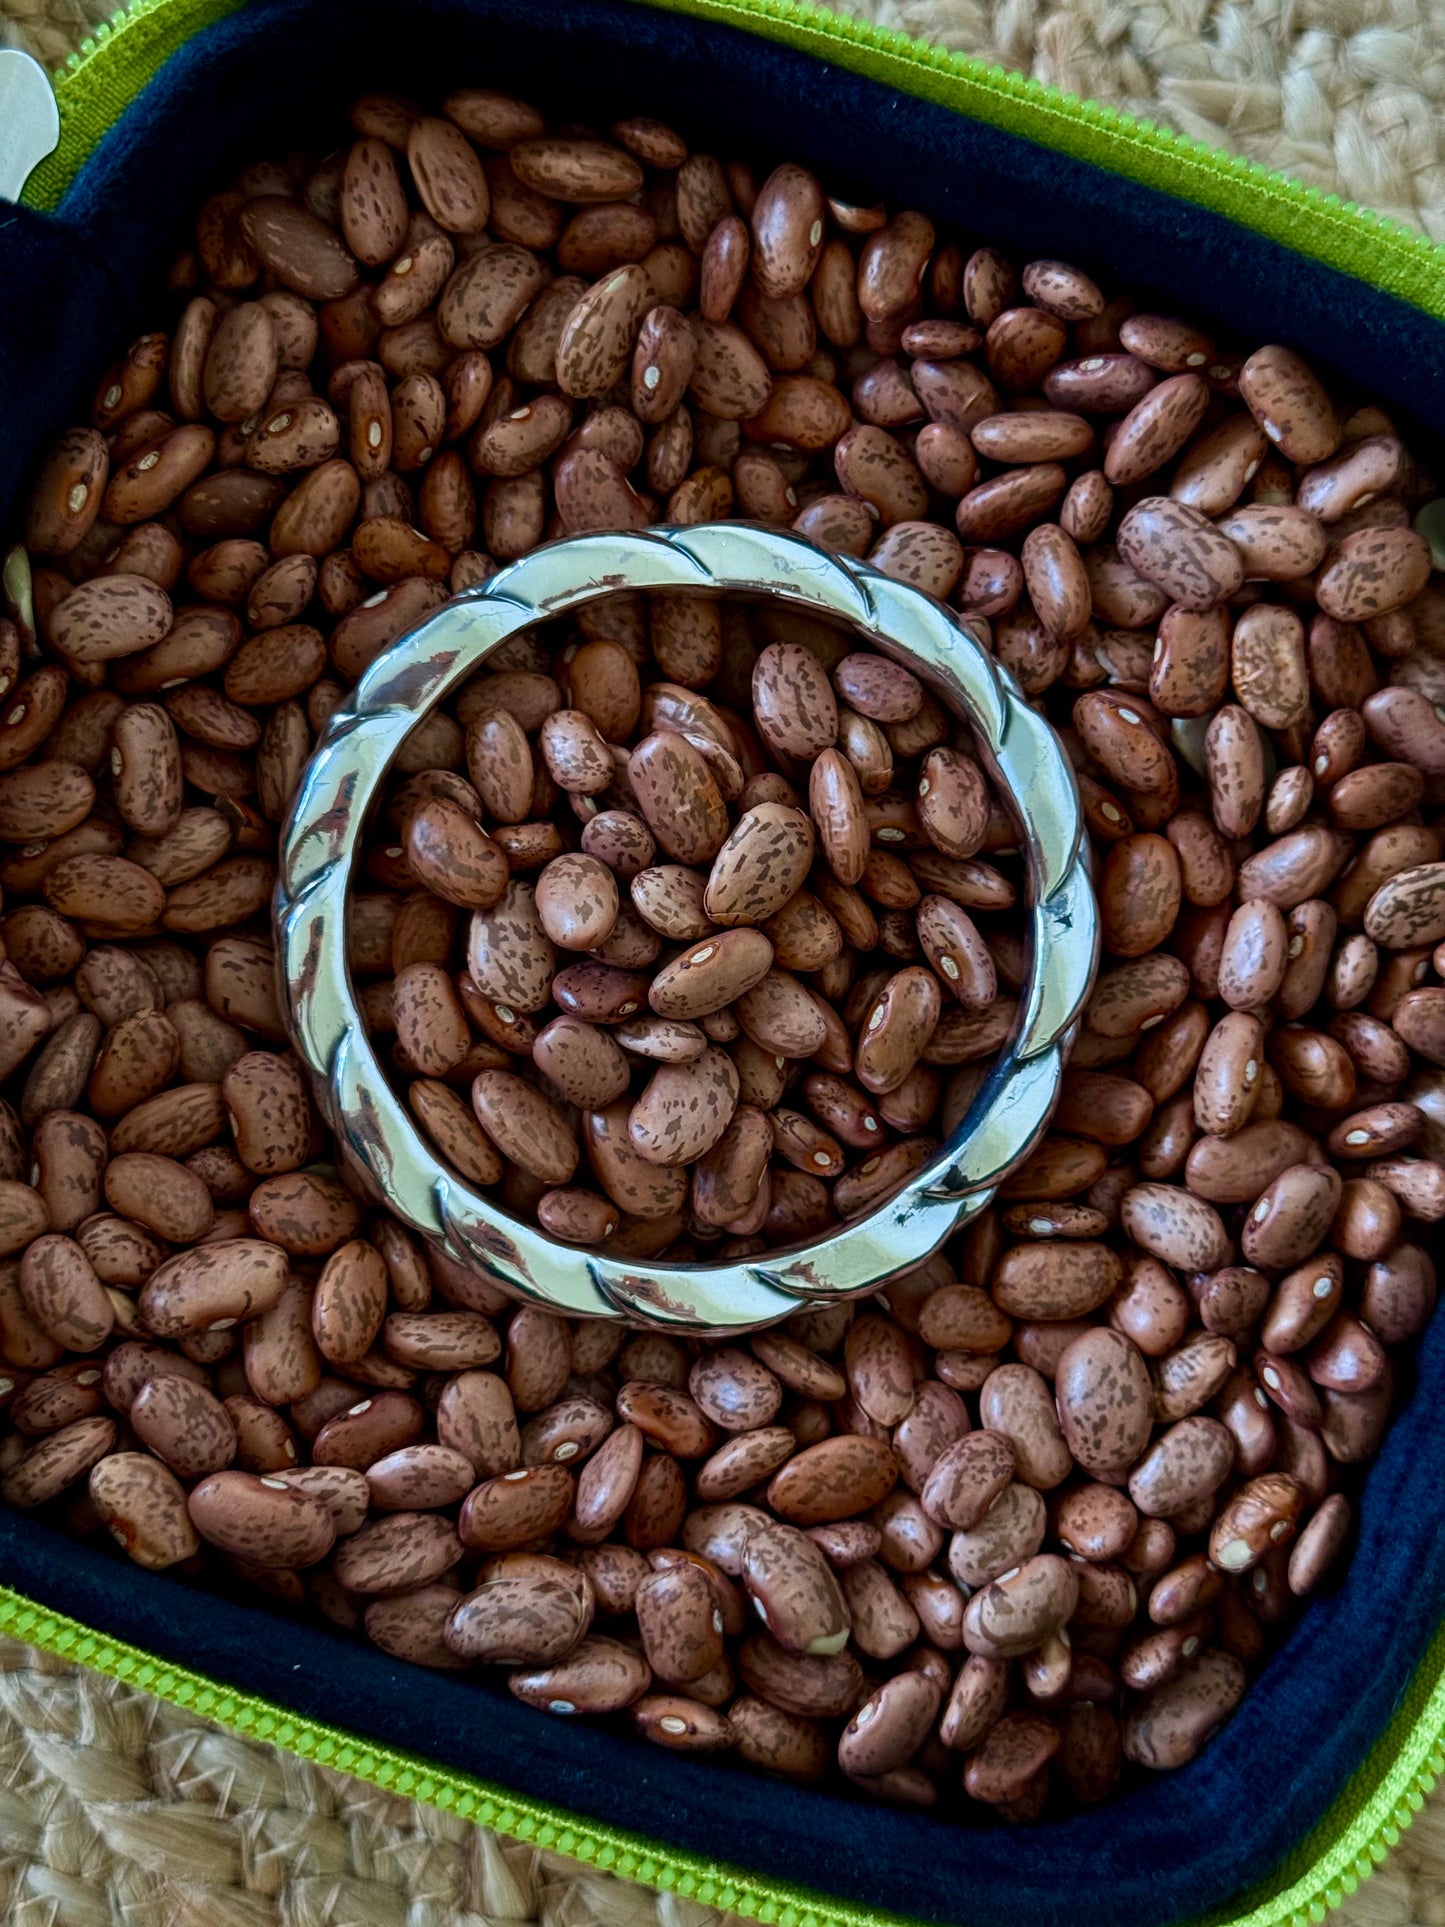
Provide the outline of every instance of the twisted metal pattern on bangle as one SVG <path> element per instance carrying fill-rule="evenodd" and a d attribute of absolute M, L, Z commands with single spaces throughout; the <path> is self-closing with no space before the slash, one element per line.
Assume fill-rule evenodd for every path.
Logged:
<path fill-rule="evenodd" d="M 535 551 L 452 601 L 383 653 L 328 722 L 285 825 L 274 913 L 283 1010 L 347 1169 L 404 1222 L 512 1294 L 567 1315 L 620 1316 L 668 1328 L 715 1332 L 758 1328 L 817 1300 L 866 1294 L 923 1261 L 993 1196 L 993 1186 L 1040 1141 L 1057 1096 L 1068 1037 L 1091 988 L 1097 953 L 1097 920 L 1077 789 L 1057 738 L 953 611 L 858 560 L 828 554 L 789 532 L 733 523 L 635 533 L 578 535 Z M 877 650 L 906 665 L 973 726 L 980 750 L 1013 806 L 1027 863 L 1030 970 L 1014 1031 L 951 1139 L 894 1194 L 864 1215 L 797 1249 L 726 1264 L 643 1264 L 556 1243 L 444 1168 L 391 1087 L 364 1031 L 346 961 L 346 898 L 364 823 L 390 764 L 409 731 L 519 631 L 609 593 L 684 590 L 778 598 L 826 620 L 852 626 Z"/>

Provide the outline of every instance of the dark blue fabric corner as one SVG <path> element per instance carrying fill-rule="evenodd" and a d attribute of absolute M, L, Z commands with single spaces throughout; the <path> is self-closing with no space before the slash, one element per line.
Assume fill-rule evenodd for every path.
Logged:
<path fill-rule="evenodd" d="M 807 159 L 837 191 L 921 205 L 958 236 L 1079 260 L 1115 285 L 1150 286 L 1168 306 L 1228 318 L 1246 339 L 1286 339 L 1437 434 L 1445 429 L 1445 327 L 1391 297 L 1236 229 L 1224 220 L 739 32 L 609 0 L 260 0 L 175 56 L 86 167 L 56 220 L 7 209 L 0 220 L 0 392 L 0 519 L 6 516 L 47 434 L 85 409 L 103 362 L 166 309 L 164 269 L 199 198 L 262 149 L 285 153 L 304 124 L 319 152 L 345 139 L 344 101 L 362 86 L 421 94 L 470 81 L 517 90 L 583 118 L 649 111 L 703 133 L 722 153 Z M 1439 1319 L 1419 1361 L 1419 1389 L 1402 1410 L 1362 1493 L 1359 1548 L 1341 1589 L 1316 1603 L 1206 1757 L 1182 1774 L 1139 1784 L 1121 1801 L 1081 1819 L 1029 1829 L 962 1827 L 778 1785 L 538 1715 L 468 1679 L 405 1668 L 337 1634 L 147 1575 L 32 1518 L 0 1511 L 0 1579 L 97 1629 L 379 1744 L 401 1747 L 602 1823 L 850 1903 L 956 1927 L 1163 1927 L 1217 1913 L 1270 1877 L 1327 1810 L 1383 1730 L 1427 1648 L 1445 1597 L 1445 1321 Z"/>

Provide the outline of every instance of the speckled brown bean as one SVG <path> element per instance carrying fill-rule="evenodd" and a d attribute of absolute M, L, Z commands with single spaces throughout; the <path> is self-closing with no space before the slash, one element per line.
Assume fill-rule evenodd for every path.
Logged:
<path fill-rule="evenodd" d="M 58 436 L 36 480 L 27 509 L 26 543 L 34 552 L 57 557 L 72 553 L 95 522 L 100 510 L 109 470 L 109 455 L 104 437 L 97 428 L 73 428 Z"/>
<path fill-rule="evenodd" d="M 479 714 L 469 725 L 467 735 L 467 765 L 469 775 L 490 815 L 503 823 L 521 822 L 530 813 L 534 775 L 532 752 L 526 734 L 516 717 L 502 707 Z"/>
<path fill-rule="evenodd" d="M 913 1359 L 901 1330 L 879 1315 L 865 1313 L 851 1324 L 845 1342 L 844 1363 L 848 1388 L 858 1407 L 879 1425 L 894 1427 L 907 1418 L 915 1403 Z"/>
<path fill-rule="evenodd" d="M 1327 1252 L 1287 1273 L 1276 1285 L 1260 1333 L 1265 1349 L 1276 1354 L 1287 1354 L 1303 1348 L 1327 1326 L 1340 1305 L 1344 1287 L 1344 1262 L 1333 1252 Z"/>
<path fill-rule="evenodd" d="M 1231 1655 L 1211 1648 L 1198 1656 L 1170 1681 L 1134 1702 L 1124 1719 L 1122 1733 L 1125 1755 L 1136 1763 L 1156 1769 L 1175 1768 L 1192 1759 L 1235 1708 L 1245 1689 L 1246 1677 L 1243 1665 Z"/>
<path fill-rule="evenodd" d="M 451 1309 L 420 1313 L 390 1312 L 383 1322 L 381 1337 L 384 1351 L 399 1364 L 411 1369 L 461 1372 L 490 1363 L 500 1355 L 501 1341 L 487 1315 L 472 1309 Z"/>
<path fill-rule="evenodd" d="M 550 1665 L 524 1668 L 509 1675 L 509 1689 L 525 1703 L 558 1715 L 616 1713 L 634 1704 L 646 1693 L 652 1682 L 650 1669 L 641 1655 L 619 1641 L 596 1634 L 583 1638 L 565 1659 Z"/>
<path fill-rule="evenodd" d="M 767 1479 L 792 1455 L 799 1441 L 786 1427 L 772 1425 L 738 1434 L 724 1443 L 699 1467 L 695 1482 L 695 1491 L 698 1498 L 708 1502 L 726 1501 Z"/>
<path fill-rule="evenodd" d="M 445 1640 L 445 1626 L 458 1601 L 455 1586 L 444 1582 L 435 1582 L 367 1601 L 362 1618 L 367 1637 L 380 1649 L 395 1658 L 411 1663 L 439 1669 L 460 1670 L 467 1663 L 452 1653 Z"/>
<path fill-rule="evenodd" d="M 1090 1560 L 1114 1560 L 1127 1553 L 1137 1534 L 1140 1522 L 1137 1510 L 1121 1490 L 1101 1484 L 1070 1485 L 1051 1507 L 1054 1531 L 1066 1549 Z"/>
<path fill-rule="evenodd" d="M 0 1498 L 7 1504 L 24 1510 L 47 1503 L 84 1475 L 113 1448 L 117 1428 L 110 1418 L 92 1416 L 65 1423 L 22 1451 L 8 1450 L 5 1469 L 0 1478 Z M 11 1437 L 23 1445 L 18 1434 Z"/>
<path fill-rule="evenodd" d="M 857 1711 L 839 1739 L 837 1753 L 840 1766 L 851 1776 L 875 1779 L 910 1760 L 926 1739 L 938 1712 L 941 1696 L 939 1683 L 919 1671 L 904 1671 L 882 1685 Z"/>
<path fill-rule="evenodd" d="M 222 1093 L 238 1155 L 245 1167 L 260 1177 L 296 1169 L 305 1161 L 310 1141 L 311 1105 L 299 1070 L 292 1058 L 258 1050 L 241 1055 L 230 1067 L 222 1083 Z"/>
<path fill-rule="evenodd" d="M 688 1388 L 704 1414 L 724 1432 L 746 1432 L 771 1423 L 781 1403 L 782 1387 L 763 1363 L 735 1347 L 722 1347 L 697 1360 L 689 1373 Z"/>
<path fill-rule="evenodd" d="M 636 337 L 631 366 L 631 402 L 638 419 L 653 426 L 665 423 L 682 402 L 695 364 L 696 344 L 691 330 L 676 308 L 654 307 L 644 316 Z"/>
<path fill-rule="evenodd" d="M 926 755 L 919 775 L 917 794 L 920 823 L 933 846 L 947 856 L 964 858 L 973 856 L 982 846 L 988 829 L 990 797 L 982 771 L 972 758 L 946 748 L 935 748 Z"/>
<path fill-rule="evenodd" d="M 1149 391 L 1123 419 L 1105 455 L 1104 472 L 1107 480 L 1115 487 L 1149 477 L 1179 452 L 1196 429 L 1210 401 L 1209 385 L 1195 373 L 1183 373 L 1167 379 Z"/>
<path fill-rule="evenodd" d="M 159 1570 L 184 1562 L 198 1552 L 200 1541 L 188 1515 L 185 1491 L 172 1471 L 146 1452 L 115 1452 L 100 1460 L 91 1470 L 88 1487 L 90 1499 L 106 1529 L 132 1560 L 148 1570 Z"/>
<path fill-rule="evenodd" d="M 1121 1224 L 1135 1244 L 1166 1263 L 1190 1270 L 1215 1270 L 1226 1261 L 1229 1242 L 1217 1211 L 1179 1186 L 1147 1184 L 1133 1187 L 1121 1202 Z"/>
<path fill-rule="evenodd" d="M 928 1475 L 921 1495 L 925 1512 L 939 1524 L 966 1532 L 977 1525 L 1014 1478 L 1015 1458 L 1011 1443 L 1000 1435 L 981 1430 L 957 1440 L 943 1452 Z"/>
<path fill-rule="evenodd" d="M 853 1623 L 852 1643 L 864 1657 L 882 1660 L 893 1659 L 912 1645 L 922 1631 L 919 1617 L 883 1566 L 871 1559 L 844 1568 L 839 1579 Z"/>
<path fill-rule="evenodd" d="M 1244 563 L 1234 545 L 1197 509 L 1167 497 L 1149 497 L 1129 510 L 1120 525 L 1118 539 L 1121 554 L 1138 572 L 1168 592 L 1176 605 L 1186 612 L 1210 611 L 1238 589 L 1244 577 Z"/>
<path fill-rule="evenodd" d="M 810 279 L 822 251 L 826 211 L 821 188 L 813 176 L 795 163 L 785 163 L 770 174 L 759 190 L 751 214 L 754 272 L 761 293 L 770 300 L 785 301 L 801 293 Z"/>
<path fill-rule="evenodd" d="M 473 913 L 467 940 L 467 969 L 477 989 L 500 1005 L 525 1012 L 541 1009 L 547 1001 L 555 971 L 555 952 L 538 915 L 532 887 L 516 881 L 509 883 L 500 901 L 493 907 Z"/>
<path fill-rule="evenodd" d="M 739 1079 L 733 1062 L 722 1049 L 710 1045 L 697 1059 L 681 1065 L 659 1065 L 629 1113 L 628 1133 L 633 1149 L 650 1163 L 671 1166 L 691 1163 L 715 1146 L 727 1128 L 739 1097 Z"/>
<path fill-rule="evenodd" d="M 171 1257 L 151 1274 L 138 1300 L 148 1329 L 158 1337 L 171 1338 L 227 1329 L 275 1305 L 286 1285 L 290 1271 L 284 1251 L 263 1240 L 236 1239 L 217 1242 Z"/>
<path fill-rule="evenodd" d="M 728 836 L 729 824 L 725 802 L 703 754 L 688 738 L 667 730 L 646 736 L 630 753 L 627 774 L 646 824 L 668 855 L 684 865 L 712 861 Z"/>
<path fill-rule="evenodd" d="M 469 812 L 453 799 L 440 796 L 428 799 L 409 815 L 405 832 L 407 857 L 418 880 L 447 901 L 467 909 L 489 909 L 503 894 L 508 878 L 508 864 L 500 846 L 484 831 Z"/>
<path fill-rule="evenodd" d="M 375 1461 L 366 1471 L 371 1507 L 380 1512 L 423 1511 L 455 1504 L 472 1489 L 475 1474 L 470 1461 L 450 1447 L 425 1443 L 406 1446 Z"/>
<path fill-rule="evenodd" d="M 1233 1467 L 1235 1454 L 1233 1437 L 1217 1420 L 1198 1415 L 1182 1419 L 1160 1435 L 1129 1475 L 1129 1496 L 1145 1516 L 1166 1518 L 1182 1513 L 1217 1490 Z"/>
<path fill-rule="evenodd" d="M 858 300 L 862 313 L 871 322 L 885 321 L 906 311 L 916 296 L 936 239 L 933 225 L 920 213 L 905 209 L 867 236 L 859 260 Z"/>
<path fill-rule="evenodd" d="M 1082 632 L 1090 617 L 1092 605 L 1088 578 L 1074 539 L 1058 525 L 1045 523 L 1032 529 L 1024 539 L 1021 554 L 1024 576 L 1031 601 L 1048 637 L 1055 641 L 1071 641 Z"/>
<path fill-rule="evenodd" d="M 874 1439 L 849 1435 L 825 1440 L 797 1454 L 773 1478 L 768 1487 L 768 1501 L 774 1512 L 792 1524 L 809 1525 L 849 1518 L 870 1508 L 890 1492 L 898 1476 L 897 1462 L 886 1444 Z"/>
<path fill-rule="evenodd" d="M 1330 1167 L 1294 1165 L 1281 1172 L 1259 1197 L 1247 1216 L 1240 1240 L 1245 1261 L 1271 1269 L 1285 1269 L 1305 1261 L 1324 1239 L 1340 1200 L 1342 1185 L 1341 1175 Z"/>
<path fill-rule="evenodd" d="M 349 1591 L 369 1595 L 391 1595 L 437 1580 L 463 1557 L 461 1545 L 451 1521 L 426 1512 L 398 1512 L 372 1522 L 337 1544 L 331 1564 L 332 1575 Z"/>
<path fill-rule="evenodd" d="M 991 1658 L 1011 1658 L 1030 1651 L 1066 1624 L 1079 1600 L 1079 1580 L 1074 1566 L 1055 1555 L 1039 1554 L 1025 1561 L 1016 1571 L 989 1582 L 970 1601 L 964 1620 L 964 1640 L 970 1651 Z"/>
<path fill-rule="evenodd" d="M 191 1480 L 225 1469 L 236 1455 L 238 1435 L 223 1405 L 207 1387 L 170 1373 L 154 1376 L 141 1386 L 129 1408 L 129 1421 L 140 1440 L 180 1478 Z"/>
<path fill-rule="evenodd" d="M 1283 346 L 1271 345 L 1255 350 L 1239 371 L 1239 393 L 1267 437 L 1289 460 L 1303 464 L 1323 461 L 1333 454 L 1341 437 L 1334 409 L 1317 377 L 1297 355 Z"/>
<path fill-rule="evenodd" d="M 1102 1244 L 1082 1240 L 1061 1245 L 1025 1242 L 1012 1245 L 995 1268 L 990 1288 L 996 1306 L 1012 1316 L 1037 1320 L 1070 1319 L 1086 1315 L 1106 1301 L 1120 1282 L 1122 1267 L 1114 1252 Z"/>
<path fill-rule="evenodd" d="M 698 405 L 708 415 L 728 422 L 757 416 L 767 404 L 773 384 L 767 365 L 745 333 L 731 321 L 715 325 L 699 315 L 692 322 L 695 350 L 688 390 Z"/>
<path fill-rule="evenodd" d="M 83 1248 L 69 1237 L 43 1234 L 28 1245 L 19 1263 L 18 1281 L 20 1296 L 31 1317 L 52 1341 L 69 1351 L 85 1354 L 98 1350 L 111 1333 L 115 1320 L 114 1309 Z"/>
<path fill-rule="evenodd" d="M 679 1694 L 652 1694 L 636 1702 L 631 1710 L 632 1725 L 641 1736 L 672 1751 L 694 1753 L 717 1752 L 732 1744 L 730 1724 L 724 1713 L 700 1700 Z"/>
<path fill-rule="evenodd" d="M 948 1566 L 955 1580 L 970 1591 L 1019 1565 L 1041 1549 L 1047 1525 L 1044 1499 L 1035 1487 L 1019 1483 L 1009 1483 L 973 1527 L 955 1530 L 949 1546 Z"/>
<path fill-rule="evenodd" d="M 236 1471 L 218 1471 L 201 1480 L 189 1494 L 188 1509 L 195 1528 L 208 1543 L 259 1566 L 294 1568 L 314 1565 L 330 1551 L 336 1532 L 331 1516 L 320 1502 L 277 1478 Z"/>
<path fill-rule="evenodd" d="M 772 969 L 735 999 L 735 1016 L 749 1040 L 763 1051 L 793 1060 L 819 1056 L 833 1031 L 837 1018 L 805 983 L 787 972 Z M 743 931 L 726 932 L 716 942 L 719 949 L 726 938 L 743 936 Z M 685 957 L 696 957 L 700 951 L 711 951 L 712 945 L 697 946 Z"/>
<path fill-rule="evenodd" d="M 933 970 L 960 1004 L 967 1010 L 984 1010 L 994 1001 L 998 991 L 997 968 L 993 957 L 972 919 L 961 907 L 942 895 L 926 895 L 919 904 L 916 918 L 917 938 Z"/>
<path fill-rule="evenodd" d="M 645 1654 L 656 1677 L 669 1683 L 686 1686 L 712 1671 L 723 1659 L 722 1619 L 708 1578 L 700 1566 L 682 1562 L 651 1573 L 637 1588 L 634 1605 Z"/>
<path fill-rule="evenodd" d="M 1445 936 L 1445 864 L 1427 864 L 1408 868 L 1387 879 L 1374 893 L 1365 909 L 1364 933 L 1376 943 L 1391 950 L 1438 944 Z"/>
<path fill-rule="evenodd" d="M 386 1312 L 389 1274 L 381 1252 L 373 1244 L 353 1239 L 329 1256 L 316 1285 L 311 1311 L 312 1329 L 319 1352 L 331 1363 L 343 1367 L 364 1358 L 376 1339 Z"/>
<path fill-rule="evenodd" d="M 1368 1268 L 1358 1304 L 1362 1316 L 1385 1344 L 1400 1343 L 1422 1329 L 1437 1298 L 1434 1264 L 1419 1246 L 1404 1242 Z"/>
<path fill-rule="evenodd" d="M 1231 649 L 1231 675 L 1240 703 L 1259 724 L 1272 730 L 1286 729 L 1303 718 L 1308 708 L 1309 690 L 1303 625 L 1295 611 L 1261 603 L 1241 612 L 1234 625 Z"/>
<path fill-rule="evenodd" d="M 1229 621 L 1227 612 L 1216 608 L 1198 614 L 1187 611 L 1175 604 L 1161 618 L 1149 685 L 1149 697 L 1162 714 L 1172 717 L 1203 716 L 1218 706 L 1227 688 L 1229 669 Z"/>
<path fill-rule="evenodd" d="M 423 1413 L 416 1401 L 397 1389 L 381 1389 L 333 1412 L 320 1427 L 312 1441 L 312 1459 L 316 1465 L 337 1466 L 360 1471 L 390 1451 L 417 1440 L 423 1431 Z M 452 1380 L 444 1392 L 438 1414 L 438 1434 L 446 1444 L 448 1396 L 462 1380 Z M 476 1465 L 479 1455 L 467 1452 Z"/>
<path fill-rule="evenodd" d="M 104 1185 L 107 1202 L 123 1216 L 130 1217 L 173 1243 L 189 1243 L 203 1237 L 214 1220 L 214 1208 L 209 1192 L 197 1176 L 175 1160 L 143 1152 L 127 1152 L 113 1158 L 106 1169 Z"/>
<path fill-rule="evenodd" d="M 1039 1490 L 1048 1492 L 1062 1483 L 1072 1468 L 1071 1455 L 1061 1433 L 1054 1396 L 1042 1375 L 1029 1364 L 1009 1361 L 992 1371 L 979 1393 L 980 1425 L 1008 1439 L 1013 1447 L 1018 1481 Z"/>
<path fill-rule="evenodd" d="M 436 964 L 420 961 L 406 965 L 395 977 L 393 989 L 393 1011 L 398 1042 L 410 1064 L 425 1076 L 442 1077 L 456 1068 L 466 1056 L 473 1041 L 464 1011 L 445 970 Z"/>
<path fill-rule="evenodd" d="M 590 1625 L 594 1604 L 591 1586 L 584 1574 L 556 1559 L 526 1554 L 506 1554 L 489 1562 L 477 1588 L 458 1604 L 445 1631 L 448 1644 L 460 1657 L 472 1662 L 539 1666 L 561 1660 L 578 1645 Z"/>
<path fill-rule="evenodd" d="M 563 327 L 556 351 L 556 381 L 564 394 L 578 399 L 604 394 L 622 378 L 631 362 L 638 326 L 654 300 L 654 288 L 644 266 L 629 263 L 604 276 L 574 305 Z"/>
<path fill-rule="evenodd" d="M 855 1052 L 855 1072 L 862 1085 L 877 1096 L 899 1090 L 929 1043 L 940 1016 L 942 1001 L 938 981 L 930 971 L 914 966 L 895 973 L 883 987 L 865 1019 Z"/>
<path fill-rule="evenodd" d="M 869 852 L 869 833 L 861 785 L 852 764 L 840 750 L 830 747 L 814 760 L 809 777 L 809 810 L 816 828 L 821 851 L 839 882 L 847 886 L 855 885 L 863 875 Z"/>
<path fill-rule="evenodd" d="M 111 769 L 116 807 L 127 826 L 141 836 L 163 836 L 175 827 L 181 813 L 183 780 L 180 749 L 171 717 L 156 704 L 131 704 L 118 716 L 112 729 Z"/>
<path fill-rule="evenodd" d="M 1108 1328 L 1099 1328 L 1077 1337 L 1062 1354 L 1056 1375 L 1059 1414 L 1065 1440 L 1078 1463 L 1095 1478 L 1109 1484 L 1122 1484 L 1148 1443 L 1153 1423 L 1153 1393 L 1144 1359 L 1126 1336 Z"/>
<path fill-rule="evenodd" d="M 742 814 L 712 863 L 704 898 L 705 913 L 714 923 L 726 926 L 762 923 L 782 909 L 802 886 L 812 862 L 814 847 L 813 825 L 807 814 L 788 805 L 762 802 Z"/>
<path fill-rule="evenodd" d="M 1222 1572 L 1239 1573 L 1251 1569 L 1273 1548 L 1284 1544 L 1294 1536 L 1305 1501 L 1304 1491 L 1297 1481 L 1283 1473 L 1269 1473 L 1251 1480 L 1231 1495 L 1213 1523 L 1209 1544 L 1209 1558 Z"/>
<path fill-rule="evenodd" d="M 762 1699 L 747 1694 L 734 1701 L 729 1710 L 729 1724 L 735 1751 L 750 1765 L 804 1784 L 821 1778 L 831 1757 L 826 1734 L 819 1722 L 783 1711 Z"/>
<path fill-rule="evenodd" d="M 1318 1586 L 1326 1572 L 1338 1557 L 1348 1536 L 1351 1523 L 1350 1502 L 1342 1493 L 1335 1493 L 1324 1500 L 1300 1532 L 1290 1554 L 1288 1580 L 1290 1591 L 1298 1596 L 1306 1596 Z"/>
<path fill-rule="evenodd" d="M 458 1520 L 458 1531 L 464 1546 L 473 1551 L 500 1552 L 524 1548 L 560 1530 L 571 1512 L 576 1488 L 571 1472 L 563 1465 L 542 1465 L 519 1468 L 473 1486 L 467 1495 Z"/>
<path fill-rule="evenodd" d="M 817 658 L 796 643 L 771 643 L 760 654 L 753 668 L 752 695 L 758 726 L 768 745 L 788 757 L 810 760 L 832 746 L 837 736 L 837 704 L 827 676 Z"/>

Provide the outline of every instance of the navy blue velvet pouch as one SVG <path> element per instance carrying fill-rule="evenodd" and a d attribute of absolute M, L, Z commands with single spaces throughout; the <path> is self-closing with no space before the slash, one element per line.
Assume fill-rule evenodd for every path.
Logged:
<path fill-rule="evenodd" d="M 367 85 L 434 95 L 438 72 L 536 96 L 575 112 L 652 112 L 765 164 L 786 152 L 842 191 L 922 207 L 966 243 L 1003 239 L 1014 252 L 1062 255 L 1254 339 L 1289 340 L 1431 436 L 1445 428 L 1445 326 L 1414 305 L 1167 192 L 1139 184 L 726 21 L 609 0 L 345 0 L 261 0 L 191 38 L 112 128 L 52 216 L 7 209 L 0 225 L 0 516 L 7 515 L 49 433 L 87 408 L 99 369 L 157 308 L 165 266 L 200 198 L 235 165 L 302 124 L 320 152 L 342 139 L 344 102 Z M 1359 1544 L 1342 1583 L 1315 1602 L 1206 1755 L 1179 1774 L 1139 1781 L 1099 1812 L 1022 1829 L 950 1823 L 782 1785 L 539 1715 L 467 1678 L 408 1669 L 331 1631 L 142 1572 L 31 1517 L 0 1510 L 0 1581 L 112 1638 L 380 1746 L 396 1748 L 578 1816 L 783 1889 L 803 1889 L 796 1918 L 892 1916 L 971 1927 L 1058 1927 L 1088 1919 L 1134 1927 L 1238 1916 L 1285 1889 L 1316 1843 L 1376 1792 L 1399 1735 L 1440 1682 L 1445 1568 L 1445 1322 L 1438 1319 L 1359 1499 Z"/>

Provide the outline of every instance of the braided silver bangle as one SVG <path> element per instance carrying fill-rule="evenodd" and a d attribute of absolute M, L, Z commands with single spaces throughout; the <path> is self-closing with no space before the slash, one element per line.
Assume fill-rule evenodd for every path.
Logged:
<path fill-rule="evenodd" d="M 634 533 L 580 535 L 537 550 L 450 602 L 381 654 L 326 725 L 285 827 L 274 915 L 286 1022 L 347 1167 L 404 1223 L 514 1295 L 568 1315 L 610 1316 L 693 1331 L 743 1330 L 778 1321 L 809 1301 L 866 1294 L 922 1262 L 992 1197 L 994 1185 L 1040 1141 L 1058 1094 L 1067 1038 L 1091 987 L 1097 952 L 1097 919 L 1077 789 L 1057 738 L 954 613 L 919 591 L 781 530 L 732 523 Z M 346 961 L 346 900 L 366 816 L 401 742 L 431 708 L 448 697 L 510 636 L 605 594 L 667 589 L 773 597 L 854 629 L 875 649 L 905 664 L 968 721 L 1017 818 L 1028 871 L 1029 969 L 1012 1035 L 950 1140 L 895 1193 L 868 1213 L 795 1250 L 723 1264 L 642 1263 L 558 1243 L 469 1185 L 436 1157 L 390 1084 L 362 1024 Z"/>

